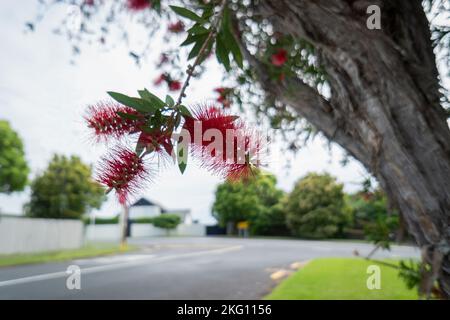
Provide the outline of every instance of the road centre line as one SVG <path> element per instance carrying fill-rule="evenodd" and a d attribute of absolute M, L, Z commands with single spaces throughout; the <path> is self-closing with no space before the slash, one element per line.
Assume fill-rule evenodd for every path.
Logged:
<path fill-rule="evenodd" d="M 92 267 L 81 269 L 81 274 L 91 274 L 106 271 L 116 270 L 129 267 L 141 265 L 147 262 L 159 262 L 172 260 L 180 258 L 185 258 L 213 254 L 219 254 L 239 250 L 243 248 L 242 244 L 234 246 L 217 249 L 202 251 L 178 254 L 160 257 L 152 256 L 138 260 Z M 0 287 L 3 287 L 32 282 L 48 280 L 68 276 L 65 270 L 64 271 L 56 272 L 31 276 L 3 281 L 0 281 Z"/>

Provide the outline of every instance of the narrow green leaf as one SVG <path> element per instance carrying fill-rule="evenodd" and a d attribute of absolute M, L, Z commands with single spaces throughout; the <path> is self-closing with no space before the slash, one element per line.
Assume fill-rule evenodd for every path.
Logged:
<path fill-rule="evenodd" d="M 141 156 L 145 148 L 145 144 L 141 142 L 142 140 L 142 138 L 145 133 L 141 133 L 136 144 L 135 151 L 138 156 Z"/>
<path fill-rule="evenodd" d="M 195 43 L 195 44 L 190 52 L 188 56 L 188 60 L 195 58 L 199 53 L 203 45 L 207 38 L 207 35 L 202 35 L 206 37 L 204 37 Z"/>
<path fill-rule="evenodd" d="M 224 43 L 225 43 L 227 47 L 231 52 L 235 61 L 240 68 L 243 68 L 243 58 L 241 50 L 237 42 L 235 37 L 229 29 L 224 29 L 226 30 L 223 30 Z"/>
<path fill-rule="evenodd" d="M 229 53 L 222 39 L 221 33 L 219 33 L 216 39 L 216 56 L 218 60 L 218 62 L 222 64 L 228 72 L 230 69 Z"/>
<path fill-rule="evenodd" d="M 175 104 L 175 102 L 173 98 L 171 96 L 167 95 L 166 96 L 165 101 L 167 105 L 168 106 L 172 108 Z"/>
<path fill-rule="evenodd" d="M 191 28 L 186 31 L 190 34 L 196 35 L 208 33 L 210 31 L 201 25 L 197 24 L 196 24 Z"/>
<path fill-rule="evenodd" d="M 201 23 L 205 23 L 206 21 L 195 13 L 185 8 L 176 6 L 170 6 L 171 9 L 177 14 L 185 18 Z"/>
<path fill-rule="evenodd" d="M 184 117 L 188 117 L 192 118 L 193 117 L 190 111 L 186 106 L 182 105 L 181 106 L 180 104 L 179 109 L 181 113 Z"/>
<path fill-rule="evenodd" d="M 131 114 L 122 112 L 117 112 L 117 113 L 121 118 L 131 120 L 138 120 L 140 117 L 139 116 L 135 114 Z"/>
<path fill-rule="evenodd" d="M 240 68 L 243 68 L 243 58 L 242 53 L 239 46 L 232 29 L 231 16 L 227 5 L 224 10 L 221 29 L 221 33 L 223 38 L 223 42 L 231 53 L 235 61 Z"/>
<path fill-rule="evenodd" d="M 179 169 L 182 174 L 183 174 L 187 166 L 188 153 L 189 147 L 189 143 L 186 141 L 181 140 L 181 142 L 180 143 L 180 139 L 184 139 L 181 136 L 180 138 L 177 144 L 177 160 Z"/>
<path fill-rule="evenodd" d="M 107 92 L 112 98 L 118 102 L 134 109 L 140 112 L 154 112 L 154 108 L 143 100 L 138 98 L 128 96 L 120 93 L 114 92 Z"/>
<path fill-rule="evenodd" d="M 137 91 L 139 92 L 140 97 L 149 103 L 154 107 L 154 110 L 152 111 L 155 111 L 164 107 L 165 105 L 164 101 L 163 101 L 155 95 L 150 92 L 146 89 L 145 89 Z"/>

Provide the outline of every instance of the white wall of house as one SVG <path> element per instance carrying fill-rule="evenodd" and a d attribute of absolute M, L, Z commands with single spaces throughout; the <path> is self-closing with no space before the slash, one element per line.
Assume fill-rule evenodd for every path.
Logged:
<path fill-rule="evenodd" d="M 153 217 L 157 216 L 161 214 L 161 208 L 157 206 L 131 206 L 129 210 L 129 218 L 131 219 L 142 218 Z"/>
<path fill-rule="evenodd" d="M 27 253 L 80 248 L 83 244 L 83 226 L 82 222 L 78 220 L 48 219 L 40 219 L 16 217 L 0 217 L 0 254 Z"/>
<path fill-rule="evenodd" d="M 131 237 L 144 237 L 167 236 L 206 236 L 206 226 L 202 224 L 182 224 L 178 225 L 176 229 L 170 230 L 168 233 L 166 229 L 159 228 L 154 226 L 150 224 L 132 224 L 131 229 Z"/>
<path fill-rule="evenodd" d="M 202 224 L 180 224 L 176 229 L 170 230 L 169 235 L 165 229 L 156 227 L 151 224 L 141 224 L 135 223 L 131 225 L 131 238 L 147 237 L 172 236 L 206 236 L 206 226 Z M 87 225 L 85 234 L 86 236 L 86 240 L 91 242 L 100 241 L 108 242 L 119 241 L 121 233 L 121 229 L 120 224 L 113 224 L 109 225 Z"/>

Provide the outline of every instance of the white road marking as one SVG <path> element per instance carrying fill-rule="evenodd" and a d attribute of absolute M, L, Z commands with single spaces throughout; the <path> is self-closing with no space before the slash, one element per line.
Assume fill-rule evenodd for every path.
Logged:
<path fill-rule="evenodd" d="M 95 258 L 85 259 L 78 259 L 73 261 L 73 264 L 79 265 L 88 264 L 110 264 L 124 262 L 136 261 L 137 260 L 146 259 L 153 255 L 143 255 L 145 254 L 136 255 L 126 254 L 128 255 L 107 256 Z"/>
<path fill-rule="evenodd" d="M 135 266 L 143 264 L 149 261 L 152 262 L 158 262 L 172 260 L 180 258 L 183 258 L 199 256 L 211 254 L 219 254 L 238 250 L 242 249 L 243 245 L 239 245 L 235 246 L 217 249 L 180 254 L 158 257 L 152 255 L 144 259 L 141 259 L 106 265 L 92 267 L 81 269 L 81 273 L 82 275 L 114 270 Z M 8 280 L 0 282 L 0 287 L 10 286 L 20 284 L 53 279 L 67 276 L 66 271 L 57 272 L 37 275 L 27 277 Z"/>

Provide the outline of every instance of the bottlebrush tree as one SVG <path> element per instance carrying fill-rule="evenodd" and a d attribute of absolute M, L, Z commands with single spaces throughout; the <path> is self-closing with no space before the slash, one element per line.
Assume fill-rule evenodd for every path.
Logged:
<path fill-rule="evenodd" d="M 428 292 L 437 278 L 444 297 L 450 297 L 450 132 L 448 124 L 448 92 L 442 85 L 436 62 L 441 61 L 442 71 L 448 69 L 449 39 L 449 26 L 433 24 L 437 15 L 448 19 L 449 3 L 443 0 L 334 0 L 189 0 L 172 1 L 156 0 L 78 1 L 64 1 L 79 6 L 83 25 L 77 32 L 63 24 L 59 31 L 68 35 L 76 55 L 81 50 L 81 41 L 96 42 L 109 48 L 114 40 L 109 36 L 116 29 L 124 33 L 121 21 L 131 16 L 147 30 L 151 40 L 157 30 L 163 28 L 167 33 L 160 58 L 155 67 L 159 76 L 155 82 L 174 92 L 179 91 L 179 98 L 161 100 L 144 90 L 139 97 L 129 97 L 115 93 L 110 94 L 117 102 L 138 112 L 118 111 L 119 120 L 109 113 L 118 108 L 110 104 L 103 113 L 107 117 L 117 119 L 112 123 L 89 123 L 102 140 L 108 132 L 117 137 L 125 133 L 138 134 L 141 138 L 136 149 L 138 155 L 166 152 L 178 147 L 176 142 L 167 140 L 167 134 L 175 132 L 195 116 L 215 116 L 219 112 L 202 108 L 190 110 L 182 105 L 190 79 L 208 71 L 201 66 L 203 61 L 214 55 L 227 73 L 227 84 L 218 89 L 218 105 L 209 107 L 219 110 L 229 106 L 253 107 L 258 116 L 265 116 L 274 128 L 280 128 L 288 140 L 289 149 L 295 150 L 307 138 L 318 133 L 343 147 L 349 155 L 362 163 L 377 179 L 389 198 L 390 205 L 397 208 L 423 253 L 423 260 L 431 267 L 423 269 L 427 283 L 422 286 Z M 203 158 L 206 167 L 228 176 L 233 167 L 220 160 L 224 156 L 219 154 L 212 160 Z M 369 8 L 375 6 L 380 9 L 380 29 L 368 28 Z M 235 126 L 234 131 L 246 125 L 226 114 L 218 121 L 209 121 L 223 127 Z M 139 64 L 154 47 L 150 45 L 138 52 L 131 50 L 129 55 Z M 144 169 L 113 170 L 125 180 L 142 173 Z M 186 71 L 183 63 L 185 54 L 192 61 Z M 193 150 L 207 150 L 203 143 L 197 143 Z M 133 159 L 134 168 L 145 168 Z M 119 162 L 108 163 L 106 167 L 116 167 Z M 251 140 L 246 133 L 241 133 L 243 140 Z M 120 178 L 112 187 L 124 184 Z M 186 35 L 184 41 L 179 40 L 182 34 Z M 145 125 L 137 125 L 143 119 Z"/>

